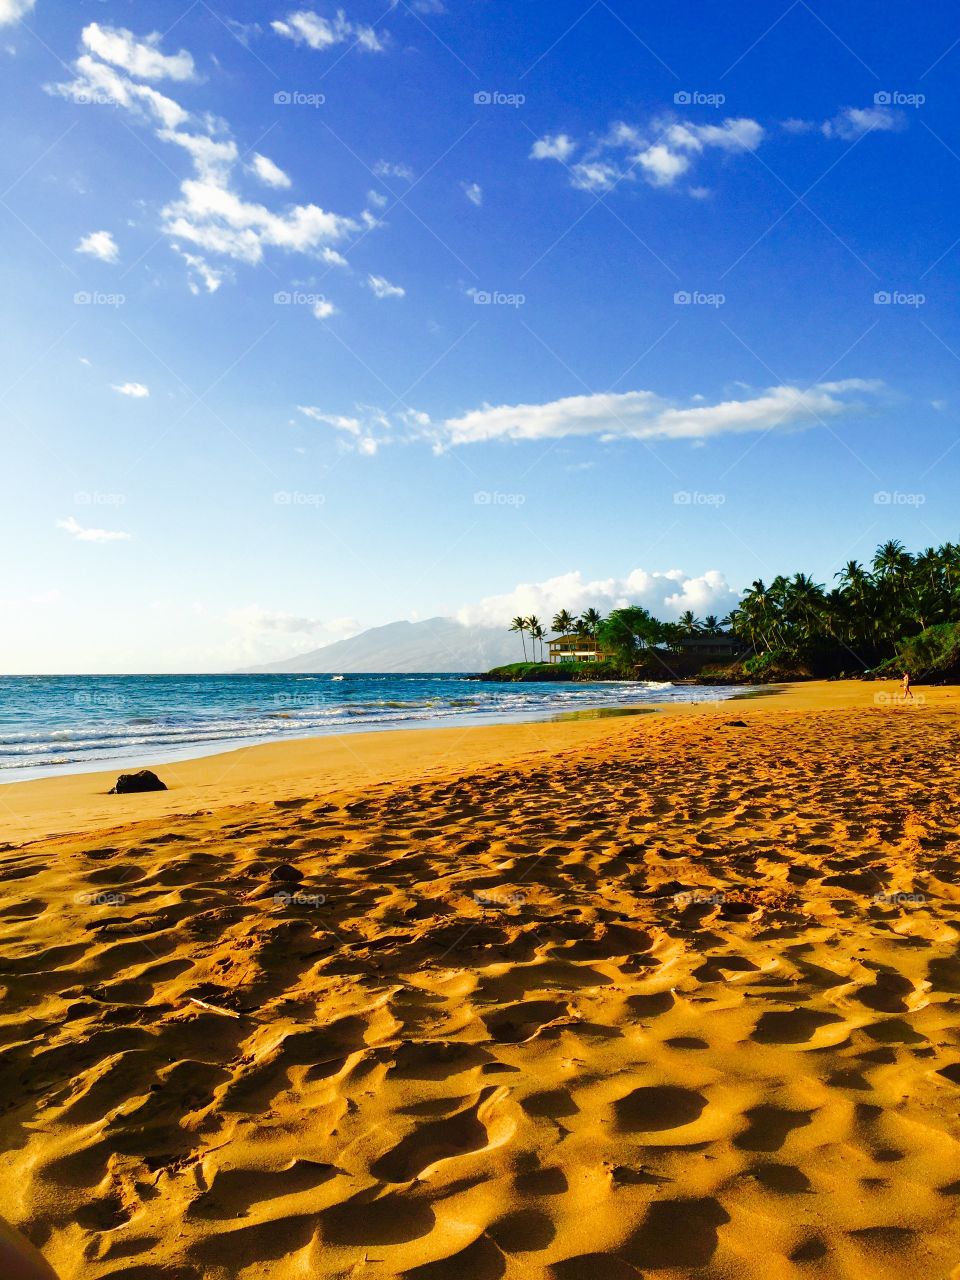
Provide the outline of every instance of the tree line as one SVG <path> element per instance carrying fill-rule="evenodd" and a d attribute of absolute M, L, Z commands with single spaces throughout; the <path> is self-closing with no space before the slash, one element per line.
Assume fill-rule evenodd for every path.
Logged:
<path fill-rule="evenodd" d="M 836 573 L 829 588 L 803 572 L 776 576 L 768 585 L 757 578 L 743 595 L 737 607 L 721 620 L 712 614 L 700 620 L 689 609 L 675 622 L 663 622 L 638 604 L 616 609 L 605 616 L 593 607 L 577 616 L 564 608 L 552 618 L 555 635 L 582 634 L 591 637 L 615 666 L 626 667 L 646 648 L 682 649 L 685 638 L 695 634 L 732 635 L 761 660 L 824 661 L 851 669 L 867 669 L 897 656 L 906 642 L 931 628 L 960 622 L 960 544 L 947 543 L 912 554 L 896 539 L 878 546 L 868 565 L 851 559 Z M 528 637 L 532 661 L 542 660 L 548 634 L 539 617 L 514 617 L 509 628 L 520 636 L 526 661 Z"/>

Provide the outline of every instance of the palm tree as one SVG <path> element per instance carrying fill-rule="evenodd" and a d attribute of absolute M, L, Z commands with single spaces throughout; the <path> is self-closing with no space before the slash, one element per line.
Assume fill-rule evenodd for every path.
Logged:
<path fill-rule="evenodd" d="M 581 616 L 577 624 L 585 633 L 595 638 L 597 633 L 597 629 L 603 620 L 602 616 L 596 608 L 592 607 L 586 610 Z"/>
<path fill-rule="evenodd" d="M 702 630 L 703 625 L 699 619 L 697 619 L 691 610 L 687 610 L 679 617 L 679 624 L 687 635 L 692 635 Z"/>
<path fill-rule="evenodd" d="M 714 635 L 719 634 L 722 630 L 719 620 L 716 615 L 709 614 L 705 617 L 703 625 L 706 632 Z"/>
<path fill-rule="evenodd" d="M 544 660 L 543 642 L 546 636 L 546 632 L 541 624 L 538 621 L 531 633 L 533 639 L 539 642 L 540 648 L 540 656 L 539 660 L 542 664 Z"/>
<path fill-rule="evenodd" d="M 526 630 L 530 633 L 534 646 L 538 640 L 541 642 L 541 656 L 540 660 L 542 661 L 542 641 L 545 634 L 540 620 L 534 615 L 531 615 L 525 619 Z M 534 647 L 534 654 L 537 652 Z"/>
<path fill-rule="evenodd" d="M 526 661 L 525 634 L 527 629 L 527 620 L 519 615 L 512 619 L 509 629 L 510 633 L 520 633 L 523 646 L 524 661 Z"/>
<path fill-rule="evenodd" d="M 573 631 L 575 627 L 575 620 L 568 610 L 563 609 L 554 616 L 552 623 L 553 630 L 559 635 L 563 636 Z"/>

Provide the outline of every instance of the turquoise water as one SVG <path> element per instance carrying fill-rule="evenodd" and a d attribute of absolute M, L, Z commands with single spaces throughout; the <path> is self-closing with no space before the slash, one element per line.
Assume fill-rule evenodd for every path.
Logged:
<path fill-rule="evenodd" d="M 152 763 L 286 737 L 456 723 L 482 723 L 500 719 L 534 719 L 587 708 L 638 706 L 657 701 L 702 701 L 730 697 L 735 689 L 632 682 L 515 684 L 486 683 L 460 675 L 293 675 L 54 677 L 0 677 L 0 781 L 94 768 Z"/>

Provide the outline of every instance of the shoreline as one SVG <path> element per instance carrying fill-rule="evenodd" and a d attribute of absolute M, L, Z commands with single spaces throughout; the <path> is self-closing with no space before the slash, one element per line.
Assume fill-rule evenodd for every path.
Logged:
<path fill-rule="evenodd" d="M 439 727 L 391 729 L 273 740 L 173 761 L 142 757 L 135 767 L 153 769 L 167 786 L 167 791 L 117 796 L 107 794 L 120 773 L 134 766 L 65 773 L 0 785 L 0 849 L 33 841 L 117 830 L 135 823 L 179 816 L 199 810 L 211 812 L 264 801 L 328 796 L 370 786 L 412 783 L 468 769 L 527 762 L 596 744 L 613 743 L 642 724 L 678 717 L 723 717 L 735 702 L 738 715 L 768 714 L 777 711 L 875 706 L 878 688 L 857 683 L 807 681 L 736 693 L 729 700 L 643 704 L 653 715 L 604 716 L 586 719 L 553 718 Z M 960 693 L 937 689 L 935 702 L 954 701 L 960 706 Z"/>
<path fill-rule="evenodd" d="M 244 748 L 313 739 L 386 732 L 417 732 L 448 728 L 494 727 L 505 725 L 551 721 L 555 719 L 607 712 L 613 716 L 661 708 L 661 703 L 625 703 L 618 705 L 601 704 L 566 710 L 558 708 L 499 711 L 458 711 L 421 719 L 411 718 L 398 723 L 382 721 L 362 721 L 326 726 L 316 725 L 248 737 L 223 737 L 207 743 L 200 740 L 167 748 L 146 746 L 103 759 L 79 759 L 43 765 L 26 765 L 0 769 L 0 788 L 12 784 L 82 774 L 132 771 L 140 768 L 182 763 L 214 755 L 228 754 Z M 744 696 L 742 692 L 725 691 L 719 694 L 712 686 L 704 686 L 704 698 L 689 700 L 720 703 Z M 623 681 L 602 682 L 620 685 Z"/>

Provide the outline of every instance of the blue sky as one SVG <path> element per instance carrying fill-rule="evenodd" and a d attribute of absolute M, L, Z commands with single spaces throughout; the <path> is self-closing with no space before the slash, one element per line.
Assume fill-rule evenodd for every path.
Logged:
<path fill-rule="evenodd" d="M 133 4 L 131 0 L 0 0 L 0 216 L 5 276 L 0 412 L 4 437 L 0 667 L 7 671 L 212 670 L 298 652 L 393 618 L 456 614 L 471 622 L 636 598 L 667 617 L 686 607 L 723 613 L 752 578 L 803 568 L 825 582 L 841 564 L 893 536 L 916 548 L 956 537 L 958 387 L 956 79 L 960 48 L 947 7 L 861 4 L 751 3 L 685 11 L 657 4 L 348 3 Z"/>

